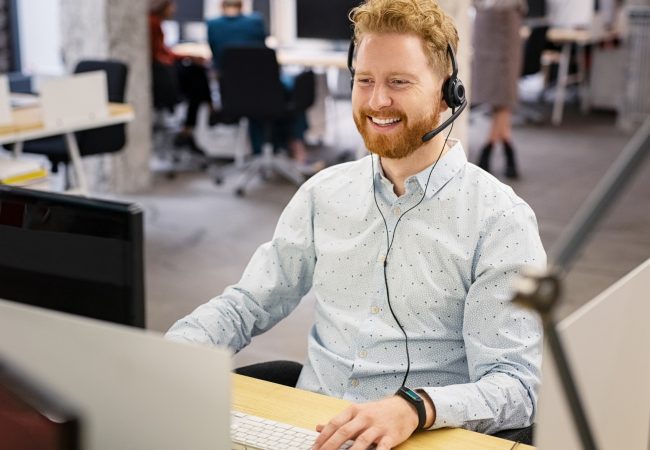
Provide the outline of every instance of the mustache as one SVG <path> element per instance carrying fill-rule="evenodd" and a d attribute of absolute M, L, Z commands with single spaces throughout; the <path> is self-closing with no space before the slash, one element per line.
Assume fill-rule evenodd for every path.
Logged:
<path fill-rule="evenodd" d="M 370 116 L 378 119 L 382 119 L 397 118 L 402 120 L 406 119 L 406 115 L 401 111 L 397 109 L 383 109 L 380 111 L 376 111 L 370 108 L 364 107 L 359 109 L 358 114 L 361 116 Z"/>

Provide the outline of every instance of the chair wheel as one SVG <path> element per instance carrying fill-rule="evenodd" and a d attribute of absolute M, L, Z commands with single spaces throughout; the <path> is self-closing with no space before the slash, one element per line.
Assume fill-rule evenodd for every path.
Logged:
<path fill-rule="evenodd" d="M 165 176 L 168 180 L 172 180 L 175 179 L 177 174 L 175 172 L 171 171 L 170 171 L 166 173 Z"/>
<path fill-rule="evenodd" d="M 235 195 L 238 197 L 243 197 L 245 194 L 245 190 L 242 188 L 237 188 L 235 192 Z"/>
<path fill-rule="evenodd" d="M 223 178 L 220 176 L 216 176 L 218 177 L 215 177 L 214 181 L 216 185 L 221 185 L 223 182 Z"/>

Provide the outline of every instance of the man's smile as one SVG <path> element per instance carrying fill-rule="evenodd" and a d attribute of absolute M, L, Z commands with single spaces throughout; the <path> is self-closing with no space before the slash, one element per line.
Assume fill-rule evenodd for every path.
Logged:
<path fill-rule="evenodd" d="M 397 117 L 391 118 L 383 118 L 368 116 L 367 117 L 374 127 L 386 131 L 397 127 L 401 122 L 403 120 Z"/>

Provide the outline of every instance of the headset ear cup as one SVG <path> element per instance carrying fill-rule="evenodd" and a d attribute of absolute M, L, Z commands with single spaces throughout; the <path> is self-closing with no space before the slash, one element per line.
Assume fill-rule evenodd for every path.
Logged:
<path fill-rule="evenodd" d="M 443 86 L 443 96 L 446 103 L 450 108 L 454 109 L 459 107 L 465 100 L 465 89 L 460 79 L 452 77 L 446 80 Z"/>
<path fill-rule="evenodd" d="M 452 94 L 455 107 L 457 108 L 465 102 L 465 87 L 460 79 L 456 78 L 453 84 L 453 94 Z"/>
<path fill-rule="evenodd" d="M 452 81 L 450 77 L 449 79 L 445 80 L 442 89 L 443 98 L 448 107 L 453 108 L 454 108 L 452 89 Z"/>

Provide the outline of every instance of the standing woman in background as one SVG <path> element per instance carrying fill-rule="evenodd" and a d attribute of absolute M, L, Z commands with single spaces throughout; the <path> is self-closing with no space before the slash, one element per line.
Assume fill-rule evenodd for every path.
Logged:
<path fill-rule="evenodd" d="M 512 143 L 512 111 L 518 100 L 518 80 L 520 76 L 523 50 L 520 29 L 527 6 L 526 0 L 474 0 L 476 11 L 473 42 L 474 54 L 472 81 L 472 99 L 475 104 L 485 103 L 491 106 L 491 129 L 487 141 L 481 150 L 477 164 L 486 171 L 490 172 L 490 159 L 493 147 L 501 141 L 503 145 L 506 160 L 505 177 L 510 178 L 518 178 L 518 173 L 514 147 Z"/>

